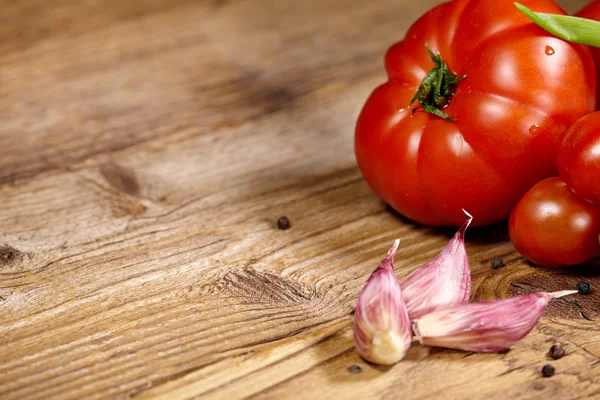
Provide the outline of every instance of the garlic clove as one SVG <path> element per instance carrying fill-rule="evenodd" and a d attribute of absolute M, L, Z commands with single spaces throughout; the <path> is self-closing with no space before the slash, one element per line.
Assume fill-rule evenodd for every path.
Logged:
<path fill-rule="evenodd" d="M 551 293 L 544 293 L 540 292 L 517 296 L 502 300 L 467 304 L 433 312 L 413 321 L 413 329 L 420 342 L 425 345 L 450 348 L 476 352 L 494 352 L 510 348 L 527 335 L 538 322 L 550 300 L 578 292 L 573 290 L 568 290 Z"/>
<path fill-rule="evenodd" d="M 391 365 L 401 360 L 405 355 L 412 342 L 411 324 L 407 313 L 399 283 L 393 268 L 393 258 L 400 241 L 396 240 L 386 257 L 371 275 L 361 292 L 359 296 L 354 319 L 354 340 L 357 352 L 366 360 L 376 364 Z"/>
<path fill-rule="evenodd" d="M 407 310 L 411 319 L 416 319 L 433 311 L 469 302 L 471 287 L 471 280 L 470 267 L 464 244 L 464 235 L 473 218 L 470 214 L 463 210 L 468 217 L 462 226 L 441 252 L 433 259 L 414 271 L 401 281 L 401 287 L 406 304 Z"/>

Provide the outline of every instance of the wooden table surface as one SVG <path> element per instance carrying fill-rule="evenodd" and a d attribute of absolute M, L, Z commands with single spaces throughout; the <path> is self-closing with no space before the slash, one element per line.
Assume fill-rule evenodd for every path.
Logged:
<path fill-rule="evenodd" d="M 395 263 L 400 277 L 437 254 L 453 232 L 412 225 L 392 213 L 370 192 L 354 161 L 353 126 L 366 95 L 386 77 L 381 62 L 386 47 L 401 37 L 412 21 L 439 0 L 361 0 L 259 1 L 241 0 L 51 1 L 31 0 L 4 2 L 0 15 L 0 216 L 0 399 L 192 398 L 329 399 L 354 398 L 409 399 L 557 399 L 600 398 L 600 277 L 581 270 L 551 271 L 531 267 L 513 250 L 503 225 L 468 231 L 467 249 L 472 262 L 474 300 L 495 299 L 529 291 L 571 288 L 584 278 L 598 288 L 594 294 L 555 300 L 532 333 L 507 354 L 475 354 L 413 345 L 404 361 L 389 369 L 364 363 L 352 349 L 352 312 L 361 287 L 396 237 L 403 239 Z M 551 378 L 539 377 L 550 345 L 563 343 L 569 355 L 553 363 L 558 374 Z M 274 223 L 281 214 L 291 218 L 291 230 L 279 231 Z M 500 254 L 508 265 L 495 271 L 489 261 Z M 585 1 L 562 2 L 571 12 Z"/>

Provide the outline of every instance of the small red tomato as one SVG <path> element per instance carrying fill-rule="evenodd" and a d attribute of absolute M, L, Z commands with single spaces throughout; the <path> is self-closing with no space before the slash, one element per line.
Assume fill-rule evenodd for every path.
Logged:
<path fill-rule="evenodd" d="M 527 259 L 536 264 L 546 267 L 561 267 L 583 263 L 593 257 L 600 252 L 599 236 L 600 232 L 600 209 L 576 196 L 561 178 L 555 177 L 541 181 L 531 188 L 522 198 L 512 212 L 509 222 L 509 232 L 511 240 L 516 249 Z"/>
<path fill-rule="evenodd" d="M 600 206 L 600 112 L 595 112 L 582 117 L 569 128 L 562 139 L 557 157 L 557 165 L 560 175 L 570 188 L 578 195 L 584 199 L 596 204 Z"/>

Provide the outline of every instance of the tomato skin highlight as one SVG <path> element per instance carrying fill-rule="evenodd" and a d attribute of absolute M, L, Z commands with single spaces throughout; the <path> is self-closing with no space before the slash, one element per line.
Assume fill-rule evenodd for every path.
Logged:
<path fill-rule="evenodd" d="M 474 225 L 482 226 L 508 219 L 513 207 L 530 187 L 542 179 L 556 175 L 556 153 L 562 133 L 580 117 L 594 110 L 596 78 L 592 57 L 587 47 L 563 41 L 539 28 L 518 11 L 511 0 L 456 0 L 436 6 L 413 24 L 403 40 L 391 46 L 384 57 L 389 80 L 375 89 L 366 102 L 357 121 L 355 136 L 355 152 L 358 165 L 369 186 L 382 199 L 401 214 L 415 221 L 429 225 L 461 225 L 464 219 L 463 208 L 474 216 Z M 426 50 L 426 44 L 435 54 L 439 53 L 452 72 L 465 79 L 458 83 L 453 97 L 443 111 L 457 122 L 448 121 L 408 106 L 422 80 L 434 65 Z M 542 12 L 565 14 L 552 0 L 526 0 L 524 4 Z"/>
<path fill-rule="evenodd" d="M 589 202 L 600 205 L 600 112 L 596 112 L 587 115 L 578 120 L 572 127 L 568 129 L 563 138 L 560 145 L 557 157 L 557 165 L 560 175 L 570 188 L 578 195 Z"/>
<path fill-rule="evenodd" d="M 509 235 L 514 246 L 526 259 L 540 266 L 551 268 L 563 267 L 579 264 L 589 260 L 600 252 L 600 209 L 580 198 L 572 192 L 560 177 L 554 177 L 543 180 L 531 188 L 518 203 L 512 212 L 509 221 Z"/>

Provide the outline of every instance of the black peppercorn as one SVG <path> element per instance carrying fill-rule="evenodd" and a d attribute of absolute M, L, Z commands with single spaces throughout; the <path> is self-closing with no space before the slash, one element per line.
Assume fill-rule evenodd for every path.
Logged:
<path fill-rule="evenodd" d="M 552 345 L 550 349 L 548 355 L 552 358 L 556 360 L 562 358 L 566 353 L 564 349 L 564 348 L 559 345 Z"/>
<path fill-rule="evenodd" d="M 578 283 L 577 282 L 576 289 L 577 289 L 579 294 L 584 295 L 589 294 L 591 291 L 590 285 L 588 282 L 582 281 Z"/>
<path fill-rule="evenodd" d="M 277 221 L 277 225 L 278 229 L 282 230 L 286 230 L 290 228 L 290 220 L 285 216 L 281 216 Z"/>
<path fill-rule="evenodd" d="M 505 265 L 502 258 L 499 256 L 495 256 L 491 261 L 492 268 L 494 269 L 498 269 L 505 266 Z"/>
<path fill-rule="evenodd" d="M 552 365 L 548 364 L 546 365 L 544 365 L 542 369 L 542 375 L 545 377 L 549 377 L 553 376 L 555 372 L 555 368 Z"/>

